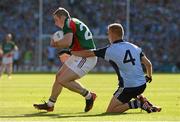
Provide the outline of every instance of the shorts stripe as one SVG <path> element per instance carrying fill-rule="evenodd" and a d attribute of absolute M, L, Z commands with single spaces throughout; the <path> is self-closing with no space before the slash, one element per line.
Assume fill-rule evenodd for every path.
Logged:
<path fill-rule="evenodd" d="M 86 58 L 82 58 L 82 59 L 77 66 L 77 67 L 81 68 L 85 63 L 87 59 Z"/>
<path fill-rule="evenodd" d="M 94 57 L 84 58 L 72 55 L 73 56 L 68 57 L 70 58 L 65 62 L 65 65 L 78 75 L 80 77 L 84 76 L 86 74 L 95 66 L 97 61 L 97 57 Z"/>
<path fill-rule="evenodd" d="M 132 108 L 135 108 L 134 103 L 132 102 L 130 102 Z"/>
<path fill-rule="evenodd" d="M 119 95 L 123 92 L 124 88 L 120 87 L 119 87 L 117 91 L 116 91 L 114 95 L 117 99 Z"/>

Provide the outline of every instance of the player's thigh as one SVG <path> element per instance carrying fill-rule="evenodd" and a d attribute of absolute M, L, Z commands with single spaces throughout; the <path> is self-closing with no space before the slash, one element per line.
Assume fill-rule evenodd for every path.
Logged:
<path fill-rule="evenodd" d="M 80 78 L 79 77 L 77 74 L 64 64 L 63 65 L 56 75 L 56 81 L 60 82 L 61 83 L 73 81 Z"/>
<path fill-rule="evenodd" d="M 58 76 L 59 75 L 66 70 L 67 70 L 67 66 L 63 64 L 59 69 L 56 74 Z"/>
<path fill-rule="evenodd" d="M 107 108 L 106 112 L 112 112 L 114 108 L 117 108 L 115 107 L 119 106 L 124 104 L 120 101 L 114 96 L 113 96 Z"/>
<path fill-rule="evenodd" d="M 135 98 L 139 95 L 143 93 L 146 87 L 146 84 L 144 84 L 142 85 L 137 87 L 127 88 L 123 88 L 119 87 L 115 92 L 114 95 L 117 99 L 123 103 L 127 103 L 133 98 Z"/>
<path fill-rule="evenodd" d="M 97 57 L 94 57 L 84 58 L 72 55 L 65 63 L 66 66 L 74 72 L 80 77 L 82 77 L 86 74 L 91 70 L 93 69 L 97 62 Z"/>

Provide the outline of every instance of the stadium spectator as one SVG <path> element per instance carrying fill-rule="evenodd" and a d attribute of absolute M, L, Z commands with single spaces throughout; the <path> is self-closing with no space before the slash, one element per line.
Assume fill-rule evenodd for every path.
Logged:
<path fill-rule="evenodd" d="M 2 45 L 0 45 L 0 67 L 2 64 L 2 60 L 3 54 Z"/>
<path fill-rule="evenodd" d="M 15 50 L 13 56 L 13 70 L 14 72 L 19 71 L 20 59 L 20 53 L 19 49 L 17 50 Z"/>
<path fill-rule="evenodd" d="M 151 63 L 145 55 L 140 48 L 133 44 L 128 42 L 125 42 L 123 39 L 124 34 L 124 30 L 121 24 L 115 23 L 108 25 L 108 37 L 110 44 L 110 45 L 100 49 L 92 51 L 88 50 L 82 51 L 72 51 L 72 54 L 78 56 L 87 57 L 91 57 L 95 56 L 100 57 L 104 59 L 110 63 L 112 65 L 116 72 L 118 77 L 119 85 L 118 89 L 116 90 L 111 100 L 106 112 L 109 113 L 123 113 L 123 112 L 128 110 L 129 109 L 135 109 L 140 108 L 148 112 L 148 113 L 160 111 L 162 109 L 152 105 L 146 98 L 141 95 L 144 91 L 146 87 L 146 82 L 151 82 L 152 78 L 152 67 Z M 143 63 L 145 66 L 147 73 L 146 78 L 144 75 L 141 63 Z M 129 101 L 133 98 L 135 98 L 135 100 Z"/>
<path fill-rule="evenodd" d="M 48 46 L 46 50 L 46 53 L 45 54 L 48 59 L 48 66 L 47 67 L 48 71 L 52 71 L 54 64 L 56 56 L 56 49 L 54 47 Z"/>
<path fill-rule="evenodd" d="M 33 61 L 32 63 L 33 59 L 33 53 L 32 49 L 27 49 L 24 53 L 24 70 L 27 71 L 33 71 Z"/>
<path fill-rule="evenodd" d="M 2 63 L 0 69 L 0 78 L 6 69 L 7 70 L 8 78 L 12 79 L 11 78 L 11 76 L 13 69 L 13 56 L 14 50 L 18 50 L 17 46 L 15 44 L 12 39 L 13 39 L 12 34 L 10 33 L 8 34 L 7 34 L 5 38 L 5 42 L 3 42 L 3 43 L 0 50 L 2 50 L 3 55 L 2 58 Z"/>
<path fill-rule="evenodd" d="M 34 104 L 34 107 L 40 110 L 53 111 L 55 103 L 62 90 L 63 86 L 64 87 L 85 97 L 86 103 L 86 105 L 84 111 L 87 112 L 91 109 L 92 109 L 94 101 L 96 97 L 96 94 L 91 92 L 82 86 L 77 80 L 86 74 L 96 65 L 97 59 L 96 57 L 84 58 L 71 55 L 68 59 L 57 72 L 55 82 L 54 82 L 52 90 L 51 95 L 48 102 L 43 104 Z M 62 29 L 64 34 L 63 38 L 59 40 L 51 40 L 51 46 L 58 48 L 69 48 L 73 50 L 94 49 L 96 48 L 94 43 L 92 34 L 89 29 L 84 23 L 79 20 L 75 18 L 71 18 L 68 11 L 66 9 L 59 7 L 54 13 L 53 15 L 55 23 L 55 25 Z"/>
<path fill-rule="evenodd" d="M 178 46 L 180 35 L 180 21 L 179 23 L 180 15 L 180 6 L 179 8 L 180 0 L 136 0 L 134 1 L 130 1 L 130 35 L 132 42 L 142 47 L 147 56 L 151 59 L 155 71 L 171 71 L 176 64 L 176 57 L 178 57 L 178 53 L 173 52 L 180 52 Z M 68 0 L 64 1 L 50 0 L 43 0 L 43 34 L 50 34 L 58 29 L 53 26 L 53 19 L 51 16 L 52 11 L 55 11 L 51 8 L 55 8 L 61 5 L 71 11 L 73 16 L 77 17 L 77 16 L 84 20 L 85 24 L 88 24 L 91 28 L 92 33 L 96 36 L 100 37 L 105 35 L 106 30 L 105 26 L 113 22 L 120 22 L 124 26 L 126 26 L 126 15 L 127 0 L 112 0 L 107 1 L 87 0 L 79 2 L 81 0 Z M 2 40 L 4 36 L 7 32 L 12 32 L 16 34 L 16 40 L 24 40 L 23 42 L 21 41 L 19 46 L 24 48 L 24 44 L 28 42 L 29 38 L 33 40 L 36 44 L 38 42 L 39 22 L 40 17 L 39 14 L 39 2 L 35 0 L 25 1 L 27 0 L 18 0 L 14 1 L 10 0 L 0 1 L 1 12 L 0 13 L 0 40 Z M 26 49 L 21 48 L 21 52 L 24 52 Z M 101 41 L 96 41 L 98 47 L 100 42 Z M 35 59 L 33 63 L 37 62 Z"/>

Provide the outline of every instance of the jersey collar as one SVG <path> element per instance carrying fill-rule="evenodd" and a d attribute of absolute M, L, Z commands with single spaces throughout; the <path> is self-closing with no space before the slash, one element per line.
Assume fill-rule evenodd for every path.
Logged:
<path fill-rule="evenodd" d="M 117 40 L 113 42 L 113 44 L 116 43 L 125 42 L 121 39 L 119 40 Z"/>

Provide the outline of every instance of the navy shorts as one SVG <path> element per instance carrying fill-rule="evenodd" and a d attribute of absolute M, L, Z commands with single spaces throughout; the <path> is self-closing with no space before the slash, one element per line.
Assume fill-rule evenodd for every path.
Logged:
<path fill-rule="evenodd" d="M 115 93 L 113 94 L 114 96 L 115 97 L 120 101 L 123 103 L 127 103 L 128 102 L 133 98 L 135 98 L 139 95 L 143 93 L 146 87 L 146 84 L 136 87 L 128 88 L 124 88 L 120 87 L 115 91 Z"/>

